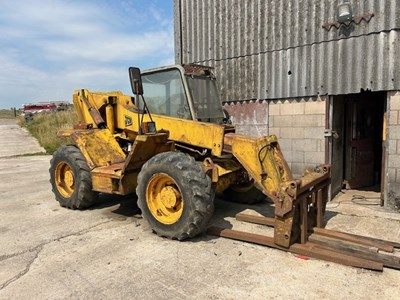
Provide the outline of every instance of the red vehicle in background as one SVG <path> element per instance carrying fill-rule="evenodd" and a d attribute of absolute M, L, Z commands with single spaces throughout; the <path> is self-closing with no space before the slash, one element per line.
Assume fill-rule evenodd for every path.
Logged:
<path fill-rule="evenodd" d="M 23 105 L 23 110 L 24 114 L 29 113 L 50 112 L 55 111 L 66 110 L 67 108 L 68 103 L 63 101 L 52 101 L 50 102 L 41 102 L 26 104 Z"/>

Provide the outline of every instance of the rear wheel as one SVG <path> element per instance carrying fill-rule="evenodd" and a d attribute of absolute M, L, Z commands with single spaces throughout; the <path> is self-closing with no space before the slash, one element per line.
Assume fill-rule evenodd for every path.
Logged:
<path fill-rule="evenodd" d="M 50 182 L 57 201 L 59 202 L 61 206 L 73 209 L 83 209 L 92 205 L 96 199 L 97 193 L 92 190 L 92 181 L 89 167 L 84 157 L 78 148 L 74 146 L 65 146 L 60 148 L 54 153 L 50 163 Z"/>
<path fill-rule="evenodd" d="M 144 164 L 138 178 L 138 185 L 136 190 L 138 197 L 138 205 L 142 212 L 143 217 L 157 234 L 169 238 L 181 240 L 193 237 L 204 231 L 213 213 L 214 207 L 214 192 L 211 186 L 211 180 L 193 158 L 182 153 L 178 152 L 164 152 L 153 157 Z"/>
<path fill-rule="evenodd" d="M 240 184 L 234 185 L 229 186 L 223 193 L 224 199 L 229 201 L 246 204 L 253 204 L 258 203 L 265 199 L 266 197 L 260 190 L 256 188 L 253 182 L 248 182 Z"/>

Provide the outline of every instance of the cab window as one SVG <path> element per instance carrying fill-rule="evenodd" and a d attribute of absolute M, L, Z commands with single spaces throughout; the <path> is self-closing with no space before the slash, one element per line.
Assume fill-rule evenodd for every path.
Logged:
<path fill-rule="evenodd" d="M 142 77 L 144 96 L 148 107 L 150 111 L 150 113 L 186 119 L 192 119 L 189 107 L 184 89 L 180 72 L 176 69 L 168 70 L 155 73 L 143 74 Z"/>

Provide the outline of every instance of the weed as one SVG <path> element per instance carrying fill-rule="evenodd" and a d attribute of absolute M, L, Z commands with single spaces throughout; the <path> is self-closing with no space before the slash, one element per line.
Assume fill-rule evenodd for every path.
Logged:
<path fill-rule="evenodd" d="M 22 114 L 21 113 L 21 111 L 19 110 L 14 111 L 13 109 L 0 109 L 0 119 L 13 119 L 15 118 L 15 114 L 18 115 Z"/>
<path fill-rule="evenodd" d="M 30 133 L 38 140 L 40 144 L 46 151 L 46 153 L 51 154 L 58 148 L 63 145 L 67 144 L 71 144 L 71 141 L 67 139 L 58 137 L 57 134 L 58 131 L 64 129 L 71 129 L 76 122 L 77 124 L 77 117 L 75 111 L 71 110 L 67 111 L 53 112 L 45 113 L 41 113 L 35 114 L 32 121 L 26 121 L 22 116 L 17 119 L 18 124 L 27 128 Z"/>

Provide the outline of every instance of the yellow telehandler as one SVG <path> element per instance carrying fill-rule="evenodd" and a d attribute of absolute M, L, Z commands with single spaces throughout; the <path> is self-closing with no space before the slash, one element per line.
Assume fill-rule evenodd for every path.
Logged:
<path fill-rule="evenodd" d="M 71 138 L 75 144 L 62 147 L 54 153 L 50 168 L 50 180 L 56 199 L 62 206 L 73 209 L 83 209 L 90 206 L 96 198 L 97 192 L 124 195 L 136 192 L 143 217 L 157 234 L 168 238 L 182 240 L 193 237 L 205 231 L 213 213 L 215 193 L 222 193 L 227 199 L 244 203 L 252 203 L 269 196 L 275 207 L 274 219 L 239 215 L 237 219 L 274 226 L 274 236 L 266 243 L 265 237 L 242 233 L 227 229 L 209 228 L 208 233 L 267 245 L 289 251 L 371 269 L 381 269 L 380 262 L 371 262 L 364 256 L 350 263 L 348 259 L 341 259 L 327 249 L 314 249 L 308 239 L 311 231 L 329 232 L 322 228 L 330 177 L 330 165 L 321 165 L 305 173 L 302 178 L 294 179 L 282 154 L 276 137 L 272 135 L 256 138 L 237 134 L 222 107 L 214 75 L 209 67 L 191 64 L 163 67 L 142 72 L 137 68 L 128 68 L 134 97 L 117 92 L 90 92 L 84 89 L 75 91 L 73 95 L 73 103 L 80 122 L 73 128 L 59 132 L 59 136 Z"/>

